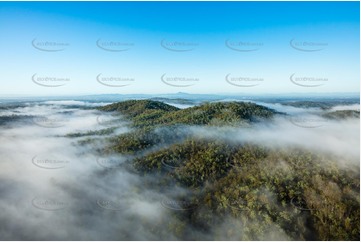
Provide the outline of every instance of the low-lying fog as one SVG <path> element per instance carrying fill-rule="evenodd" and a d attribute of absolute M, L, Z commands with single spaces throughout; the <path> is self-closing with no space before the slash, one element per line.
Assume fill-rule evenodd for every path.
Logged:
<path fill-rule="evenodd" d="M 15 115 L 24 115 L 23 119 L 12 122 L 0 123 L 0 240 L 161 240 L 165 239 L 172 240 L 179 238 L 166 230 L 159 234 L 152 229 L 153 225 L 161 226 L 169 220 L 170 209 L 162 205 L 163 199 L 170 199 L 178 190 L 166 193 L 159 193 L 142 187 L 147 181 L 133 172 L 114 166 L 113 162 L 123 161 L 125 157 L 98 157 L 95 151 L 106 146 L 105 136 L 96 136 L 98 140 L 95 147 L 91 145 L 80 145 L 78 141 L 87 140 L 88 136 L 76 138 L 66 137 L 66 134 L 99 130 L 113 126 L 117 126 L 113 135 L 128 132 L 130 126 L 126 120 L 108 113 L 103 113 L 92 108 L 106 103 L 91 103 L 75 101 L 50 101 L 35 103 L 23 103 L 17 107 L 0 109 L 0 117 Z M 278 104 L 263 104 L 269 107 L 294 116 L 279 116 L 271 122 L 258 124 L 253 128 L 213 128 L 191 127 L 189 131 L 201 136 L 223 138 L 228 142 L 245 142 L 250 141 L 264 145 L 277 145 L 282 146 L 293 145 L 346 157 L 353 162 L 359 162 L 359 119 L 348 119 L 341 121 L 332 121 L 322 118 L 318 115 L 321 110 L 297 108 Z M 358 105 L 331 108 L 332 110 L 359 109 Z M 236 226 L 230 218 L 218 227 Z M 279 233 L 269 238 L 288 239 L 286 234 Z M 199 238 L 213 239 L 212 235 L 200 234 Z M 179 103 L 178 107 L 189 107 Z"/>

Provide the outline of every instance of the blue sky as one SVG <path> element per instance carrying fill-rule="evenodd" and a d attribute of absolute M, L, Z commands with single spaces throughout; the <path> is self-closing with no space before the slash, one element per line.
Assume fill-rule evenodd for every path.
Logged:
<path fill-rule="evenodd" d="M 359 92 L 360 73 L 359 24 L 359 2 L 88 2 L 0 2 L 0 32 L 1 96 L 14 95 L 57 95 L 127 93 L 173 93 L 178 92 L 201 93 L 304 93 Z"/>

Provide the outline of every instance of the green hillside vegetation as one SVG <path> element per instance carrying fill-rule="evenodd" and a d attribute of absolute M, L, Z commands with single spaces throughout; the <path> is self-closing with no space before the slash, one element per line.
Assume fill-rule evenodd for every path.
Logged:
<path fill-rule="evenodd" d="M 166 144 L 180 139 L 187 136 L 183 126 L 188 125 L 197 125 L 220 126 L 241 125 L 246 126 L 263 119 L 269 119 L 273 117 L 276 112 L 265 107 L 251 103 L 236 102 L 224 103 L 207 103 L 202 105 L 184 109 L 180 109 L 163 103 L 158 101 L 146 100 L 130 100 L 101 107 L 100 110 L 105 111 L 118 112 L 131 120 L 135 129 L 133 132 L 123 134 L 112 139 L 113 146 L 109 150 L 129 154 L 133 154 L 137 152 L 157 145 Z"/>
<path fill-rule="evenodd" d="M 34 116 L 26 115 L 17 115 L 11 114 L 13 115 L 0 116 L 0 126 L 7 125 L 11 125 L 23 123 L 29 123 L 29 124 L 33 123 L 33 120 Z"/>
<path fill-rule="evenodd" d="M 174 106 L 168 105 L 158 101 L 144 100 L 129 100 L 127 101 L 121 102 L 108 105 L 99 108 L 100 110 L 105 111 L 114 111 L 121 112 L 121 113 L 130 117 L 135 117 L 144 113 L 144 112 L 159 111 L 165 111 L 163 112 L 171 111 L 175 111 L 180 110 Z"/>
<path fill-rule="evenodd" d="M 343 101 L 337 100 L 329 100 L 325 101 L 294 101 L 282 102 L 282 105 L 293 106 L 293 107 L 304 108 L 319 108 L 323 110 L 328 110 L 335 106 L 340 105 L 346 105 L 353 104 L 356 102 L 353 100 L 348 101 L 344 100 Z"/>
<path fill-rule="evenodd" d="M 70 133 L 64 136 L 70 138 L 75 138 L 88 136 L 101 135 L 111 135 L 115 131 L 116 127 L 109 127 L 111 128 L 100 129 L 102 130 L 90 131 L 84 132 Z"/>
<path fill-rule="evenodd" d="M 160 224 L 152 224 L 153 230 L 161 235 L 163 230 L 172 231 L 180 240 L 202 240 L 205 233 L 215 235 L 209 239 L 229 240 L 266 240 L 279 239 L 281 234 L 286 234 L 291 240 L 359 240 L 360 214 L 359 206 L 360 168 L 358 164 L 341 168 L 339 161 L 345 158 L 294 147 L 273 148 L 251 143 L 238 144 L 225 142 L 220 138 L 199 138 L 186 131 L 188 126 L 240 126 L 251 125 L 260 120 L 269 120 L 279 113 L 265 107 L 250 103 L 235 102 L 225 103 L 209 103 L 185 109 L 179 109 L 160 102 L 145 100 L 124 102 L 101 107 L 102 111 L 114 111 L 126 116 L 133 124 L 133 131 L 113 138 L 107 152 L 117 152 L 136 156 L 127 162 L 143 177 L 157 177 L 142 185 L 147 189 L 161 192 L 174 190 L 176 185 L 187 189 L 187 193 L 178 196 L 176 200 L 184 210 L 170 210 L 170 217 Z M 219 226 L 226 221 L 234 221 L 228 226 Z M 202 235 L 193 231 L 202 231 Z"/>
<path fill-rule="evenodd" d="M 187 199 L 196 208 L 183 211 L 182 221 L 174 222 L 190 224 L 194 226 L 201 224 L 205 230 L 215 228 L 223 217 L 230 216 L 239 221 L 241 225 L 228 228 L 227 233 L 237 235 L 237 230 L 247 228 L 242 234 L 232 238 L 236 240 L 252 240 L 265 239 L 276 227 L 279 233 L 284 232 L 294 240 L 355 240 L 359 238 L 359 167 L 355 166 L 346 171 L 340 169 L 336 158 L 323 154 L 316 154 L 305 150 L 294 148 L 282 150 L 262 147 L 252 144 L 247 144 L 236 146 L 230 146 L 224 143 L 192 139 L 134 160 L 135 169 L 144 175 L 149 174 L 157 174 L 160 179 L 148 185 L 150 189 L 157 189 L 161 190 L 176 185 L 186 187 L 194 192 L 191 197 L 187 193 Z"/>
<path fill-rule="evenodd" d="M 170 105 L 168 105 L 158 101 L 146 100 L 130 100 L 101 107 L 100 110 L 105 111 L 117 111 L 131 119 L 134 123 L 134 127 L 149 127 L 179 124 L 194 125 L 226 125 L 238 122 L 251 122 L 261 118 L 271 118 L 276 112 L 270 109 L 256 104 L 243 102 L 229 102 L 207 103 L 202 105 L 184 109 L 180 109 Z"/>
<path fill-rule="evenodd" d="M 359 119 L 360 117 L 360 111 L 358 110 L 337 110 L 339 111 L 328 112 L 325 114 L 323 114 L 323 117 L 330 119 L 335 119 L 337 120 L 351 118 L 355 118 Z"/>

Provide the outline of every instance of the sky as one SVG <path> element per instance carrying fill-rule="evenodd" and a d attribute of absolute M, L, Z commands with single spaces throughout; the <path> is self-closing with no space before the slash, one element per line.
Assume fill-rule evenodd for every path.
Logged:
<path fill-rule="evenodd" d="M 360 84 L 360 11 L 359 2 L 0 2 L 0 51 L 1 81 L 0 96 L 4 97 L 13 95 L 28 96 L 103 94 L 152 94 L 186 92 L 190 93 L 233 94 L 242 93 L 251 94 L 359 92 Z"/>

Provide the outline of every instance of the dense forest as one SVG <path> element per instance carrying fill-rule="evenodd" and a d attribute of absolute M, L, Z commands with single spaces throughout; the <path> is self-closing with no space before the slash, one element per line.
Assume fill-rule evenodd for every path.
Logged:
<path fill-rule="evenodd" d="M 147 189 L 154 190 L 159 192 L 172 190 L 178 187 L 184 188 L 186 192 L 176 195 L 173 202 L 166 201 L 163 205 L 172 207 L 171 218 L 165 222 L 166 229 L 173 232 L 180 239 L 186 240 L 219 239 L 246 240 L 279 239 L 281 234 L 285 235 L 284 239 L 301 240 L 359 240 L 359 203 L 360 176 L 358 164 L 343 166 L 339 161 L 347 158 L 293 146 L 272 148 L 251 142 L 237 143 L 226 142 L 221 138 L 209 138 L 199 137 L 186 129 L 191 126 L 224 127 L 251 127 L 259 122 L 272 120 L 276 116 L 286 114 L 253 103 L 241 102 L 221 102 L 207 103 L 189 108 L 181 109 L 155 100 L 132 100 L 100 107 L 101 111 L 111 112 L 131 121 L 131 131 L 109 139 L 109 145 L 105 153 L 120 153 L 130 157 L 126 164 L 129 169 L 142 176 L 157 178 L 148 180 Z M 334 111 L 324 113 L 323 117 L 332 119 L 359 118 L 359 111 Z M 153 228 L 161 234 L 165 224 L 153 224 Z M 232 227 L 218 227 L 227 219 L 233 221 Z M 209 233 L 214 236 L 206 239 L 194 231 L 201 231 L 205 234 Z M 107 128 L 100 132 L 107 134 L 112 131 Z M 328 105 L 321 105 L 322 109 L 329 110 Z M 314 102 L 300 105 L 315 106 Z"/>

